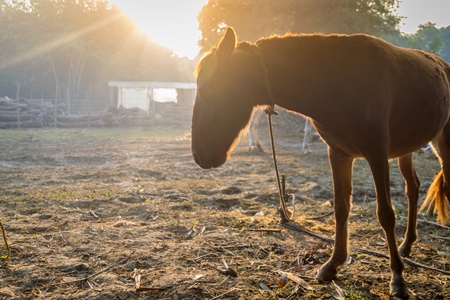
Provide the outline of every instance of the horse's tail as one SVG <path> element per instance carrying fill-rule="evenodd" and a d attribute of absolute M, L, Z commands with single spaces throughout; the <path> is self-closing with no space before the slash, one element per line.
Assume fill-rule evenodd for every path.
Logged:
<path fill-rule="evenodd" d="M 437 211 L 437 221 L 444 225 L 450 221 L 450 206 L 447 200 L 446 194 L 444 188 L 444 173 L 442 169 L 436 176 L 428 190 L 426 197 L 424 202 L 420 208 L 421 211 L 427 208 L 427 214 L 432 210 L 435 214 Z"/>

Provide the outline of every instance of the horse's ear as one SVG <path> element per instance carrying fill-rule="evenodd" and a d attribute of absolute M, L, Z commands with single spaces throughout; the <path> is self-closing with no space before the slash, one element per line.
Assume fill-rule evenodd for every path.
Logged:
<path fill-rule="evenodd" d="M 236 46 L 236 35 L 234 29 L 231 27 L 227 27 L 226 33 L 225 34 L 219 43 L 216 52 L 219 58 L 219 60 L 228 60 L 228 59 L 232 54 L 233 53 Z"/>

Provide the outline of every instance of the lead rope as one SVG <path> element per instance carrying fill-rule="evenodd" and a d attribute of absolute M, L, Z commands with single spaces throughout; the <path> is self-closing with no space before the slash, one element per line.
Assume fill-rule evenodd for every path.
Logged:
<path fill-rule="evenodd" d="M 8 243 L 5 230 L 3 224 L 0 219 L 0 228 L 2 232 L 3 237 L 6 249 L 7 249 L 7 254 L 2 256 L 0 256 L 0 258 L 5 259 L 9 259 L 11 256 L 11 250 Z"/>
<path fill-rule="evenodd" d="M 276 175 L 278 185 L 279 195 L 280 204 L 278 208 L 282 222 L 288 222 L 293 221 L 294 217 L 295 207 L 295 196 L 286 194 L 285 189 L 285 175 L 281 175 L 281 181 L 280 177 L 276 156 L 275 146 L 273 134 L 272 115 L 279 115 L 272 107 L 265 110 L 268 118 L 269 130 L 271 142 L 272 153 Z M 289 212 L 286 206 L 286 203 L 290 196 L 292 197 L 293 209 L 292 213 Z"/>
<path fill-rule="evenodd" d="M 276 175 L 277 185 L 278 183 L 279 197 L 280 204 L 278 210 L 283 223 L 287 223 L 293 221 L 294 217 L 295 207 L 295 196 L 293 195 L 286 194 L 285 189 L 285 176 L 281 174 L 281 180 L 276 158 L 276 154 L 272 122 L 272 115 L 278 115 L 274 108 L 275 103 L 273 94 L 271 89 L 270 84 L 268 77 L 268 71 L 267 69 L 259 48 L 255 45 L 253 45 L 253 49 L 255 53 L 258 58 L 260 65 L 263 71 L 264 84 L 269 98 L 272 104 L 265 109 L 268 119 L 269 130 L 271 142 L 272 153 Z M 292 203 L 293 209 L 291 214 L 285 205 L 290 196 L 292 199 Z"/>

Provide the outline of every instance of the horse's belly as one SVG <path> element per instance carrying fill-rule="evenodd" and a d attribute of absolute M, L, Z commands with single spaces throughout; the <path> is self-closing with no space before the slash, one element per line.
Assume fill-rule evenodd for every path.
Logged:
<path fill-rule="evenodd" d="M 433 119 L 427 118 L 413 122 L 405 122 L 399 125 L 393 127 L 389 127 L 388 131 L 382 130 L 378 127 L 370 128 L 367 124 L 359 123 L 352 124 L 355 126 L 346 128 L 338 125 L 326 127 L 316 123 L 315 126 L 317 131 L 328 146 L 339 150 L 354 158 L 364 157 L 369 153 L 386 149 L 389 158 L 395 158 L 416 151 L 429 142 L 438 134 L 439 134 L 446 123 L 448 119 L 448 114 L 442 114 L 436 115 Z"/>
<path fill-rule="evenodd" d="M 449 119 L 449 103 L 445 100 L 438 103 L 430 104 L 429 101 L 424 101 L 423 105 L 417 109 L 415 113 L 410 112 L 409 115 L 406 111 L 397 115 L 392 115 L 389 122 L 389 157 L 394 158 L 415 151 L 429 142 L 439 134 L 447 123 Z"/>
<path fill-rule="evenodd" d="M 429 142 L 440 133 L 444 125 L 444 116 L 440 117 L 438 116 L 435 120 L 431 121 L 427 119 L 417 122 L 418 124 L 411 125 L 410 127 L 405 129 L 398 132 L 395 132 L 390 135 L 389 148 L 388 152 L 389 158 L 395 158 L 415 151 L 419 149 L 425 145 Z M 420 122 L 423 126 L 417 126 Z"/>

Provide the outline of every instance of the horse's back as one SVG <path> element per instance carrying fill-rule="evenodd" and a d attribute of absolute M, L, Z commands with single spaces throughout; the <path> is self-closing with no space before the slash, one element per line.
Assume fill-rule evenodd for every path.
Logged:
<path fill-rule="evenodd" d="M 378 38 L 362 35 L 305 35 L 271 38 L 259 41 L 271 72 L 272 83 L 276 93 L 293 100 L 286 100 L 286 108 L 300 112 L 312 118 L 316 127 L 328 144 L 338 144 L 354 156 L 363 156 L 367 149 L 384 143 L 388 150 L 390 157 L 396 157 L 415 150 L 429 141 L 442 130 L 449 117 L 449 68 L 447 63 L 438 57 L 421 51 L 397 47 Z"/>

